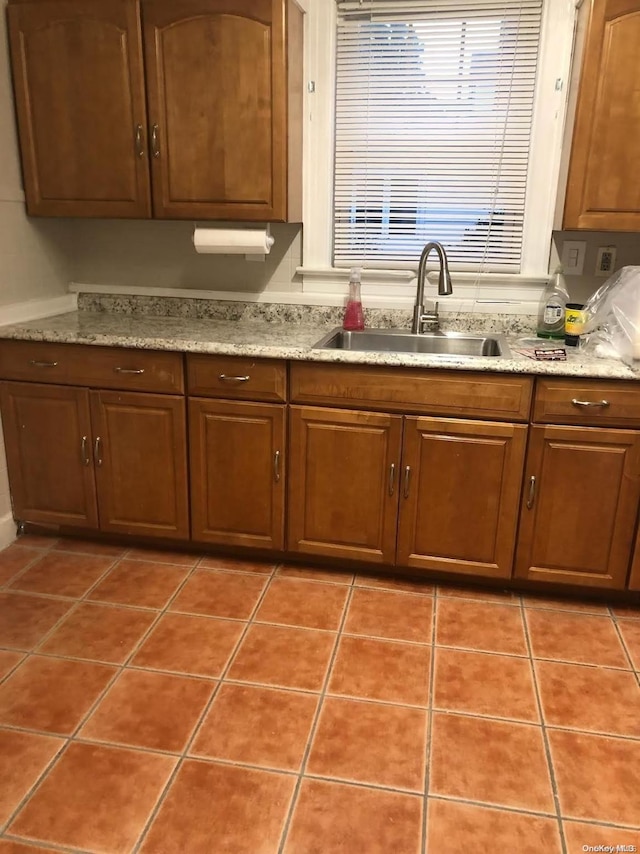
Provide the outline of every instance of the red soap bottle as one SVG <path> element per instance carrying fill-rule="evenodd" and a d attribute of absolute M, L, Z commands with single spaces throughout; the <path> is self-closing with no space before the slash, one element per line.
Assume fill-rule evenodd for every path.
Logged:
<path fill-rule="evenodd" d="M 349 294 L 345 309 L 343 321 L 343 329 L 350 331 L 354 331 L 363 330 L 365 326 L 364 319 L 364 315 L 361 298 L 361 273 L 359 268 L 353 268 L 350 273 L 349 288 Z"/>

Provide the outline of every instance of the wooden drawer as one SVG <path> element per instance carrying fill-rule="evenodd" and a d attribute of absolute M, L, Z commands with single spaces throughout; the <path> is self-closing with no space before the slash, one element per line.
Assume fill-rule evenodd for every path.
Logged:
<path fill-rule="evenodd" d="M 533 420 L 540 423 L 575 424 L 591 426 L 607 426 L 636 427 L 640 426 L 640 383 L 620 381 L 609 381 L 567 378 L 559 379 L 538 379 L 536 387 Z"/>
<path fill-rule="evenodd" d="M 511 421 L 528 421 L 533 385 L 531 377 L 510 375 L 491 375 L 480 373 L 326 364 L 296 363 L 291 365 L 291 402 L 341 406 L 356 408 L 486 418 Z"/>
<path fill-rule="evenodd" d="M 287 396 L 286 362 L 281 360 L 257 359 L 228 356 L 188 354 L 187 361 L 188 393 L 193 395 L 233 399 L 245 399 L 259 401 L 286 402 Z"/>
<path fill-rule="evenodd" d="M 174 393 L 184 393 L 183 357 L 178 353 L 124 348 L 9 340 L 1 340 L 0 345 L 0 378 L 4 379 L 112 389 Z"/>

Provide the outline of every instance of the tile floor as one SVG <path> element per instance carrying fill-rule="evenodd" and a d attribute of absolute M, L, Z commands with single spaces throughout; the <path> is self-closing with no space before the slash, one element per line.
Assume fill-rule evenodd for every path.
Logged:
<path fill-rule="evenodd" d="M 471 851 L 572 853 L 603 845 L 640 846 L 640 609 L 486 592 L 294 567 L 26 536 L 0 554 L 0 854 L 79 852 L 174 854 L 464 854 Z"/>

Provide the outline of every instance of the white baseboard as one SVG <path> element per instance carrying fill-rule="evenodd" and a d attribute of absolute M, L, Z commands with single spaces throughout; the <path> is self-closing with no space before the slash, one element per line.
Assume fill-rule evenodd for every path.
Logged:
<path fill-rule="evenodd" d="M 0 326 L 24 322 L 75 311 L 77 307 L 77 294 L 71 293 L 60 296 L 46 299 L 36 299 L 23 302 L 0 306 Z"/>
<path fill-rule="evenodd" d="M 4 549 L 16 539 L 16 523 L 11 513 L 8 513 L 1 517 L 0 518 L 0 549 Z"/>

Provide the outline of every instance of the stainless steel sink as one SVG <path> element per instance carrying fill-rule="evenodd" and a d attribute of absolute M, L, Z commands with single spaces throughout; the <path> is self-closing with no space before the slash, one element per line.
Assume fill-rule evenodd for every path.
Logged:
<path fill-rule="evenodd" d="M 510 350 L 503 335 L 475 335 L 467 333 L 445 332 L 428 332 L 417 334 L 398 329 L 373 329 L 351 332 L 336 327 L 315 344 L 313 348 L 346 350 L 353 351 L 417 353 L 444 356 L 473 356 L 511 357 Z"/>

